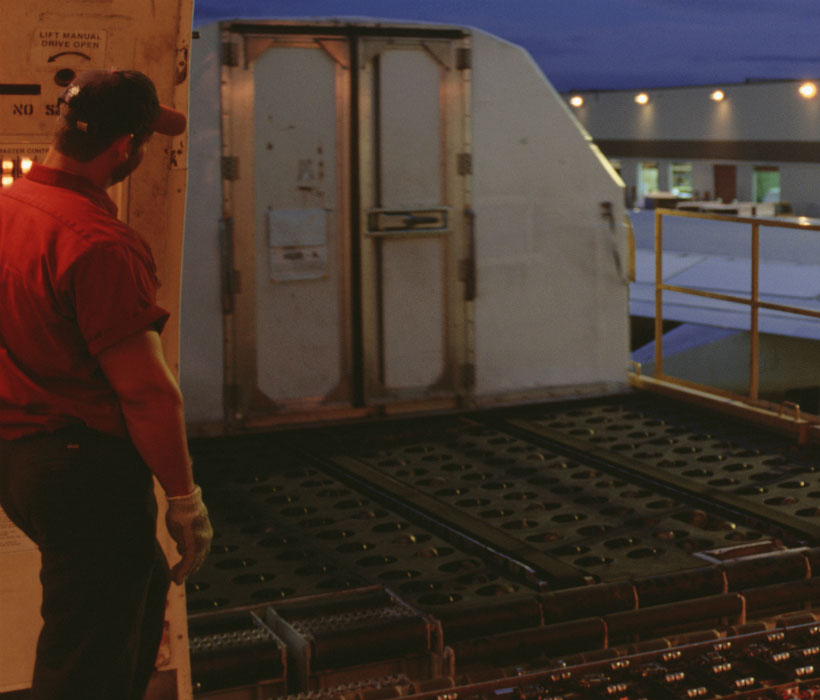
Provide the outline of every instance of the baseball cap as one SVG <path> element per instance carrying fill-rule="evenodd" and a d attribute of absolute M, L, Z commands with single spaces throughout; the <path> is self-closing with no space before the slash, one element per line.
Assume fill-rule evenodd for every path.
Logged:
<path fill-rule="evenodd" d="M 186 129 L 186 117 L 183 113 L 160 104 L 153 82 L 143 73 L 133 70 L 94 70 L 81 73 L 68 85 L 57 102 L 67 105 L 67 110 L 61 111 L 62 118 L 72 127 L 89 134 L 113 138 L 142 130 L 148 130 L 168 135 L 179 135 Z"/>

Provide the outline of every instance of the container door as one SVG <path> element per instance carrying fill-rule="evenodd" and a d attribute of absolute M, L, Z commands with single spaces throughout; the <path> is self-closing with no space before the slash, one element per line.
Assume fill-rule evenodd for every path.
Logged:
<path fill-rule="evenodd" d="M 470 377 L 465 308 L 470 296 L 468 288 L 469 218 L 465 215 L 470 166 L 466 137 L 467 78 L 469 73 L 459 62 L 464 53 L 460 41 L 428 38 L 404 39 L 365 38 L 360 43 L 361 76 L 360 103 L 362 302 L 366 397 L 369 403 L 381 403 L 388 407 L 421 400 L 451 402 L 468 390 Z"/>
<path fill-rule="evenodd" d="M 230 425 L 251 427 L 285 419 L 360 414 L 405 401 L 457 401 L 469 383 L 465 290 L 471 289 L 467 256 L 467 185 L 470 173 L 465 124 L 469 70 L 464 65 L 463 38 L 421 37 L 375 38 L 373 28 L 339 35 L 298 34 L 298 28 L 224 32 L 228 66 L 223 68 L 225 227 L 226 414 Z"/>
<path fill-rule="evenodd" d="M 346 407 L 351 404 L 349 277 L 346 273 L 349 244 L 345 169 L 347 144 L 348 44 L 344 39 L 319 37 L 231 35 L 228 31 L 223 38 L 232 65 L 224 69 L 223 105 L 227 105 L 227 122 L 223 127 L 225 181 L 229 195 L 226 205 L 225 283 L 228 287 L 226 322 L 226 400 L 229 421 L 248 426 L 277 414 Z"/>

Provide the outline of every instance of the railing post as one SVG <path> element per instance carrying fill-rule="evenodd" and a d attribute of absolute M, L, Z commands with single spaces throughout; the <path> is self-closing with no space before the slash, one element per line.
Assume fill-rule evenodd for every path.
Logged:
<path fill-rule="evenodd" d="M 750 366 L 749 397 L 754 400 L 758 398 L 759 382 L 759 340 L 758 336 L 759 318 L 759 223 L 752 223 L 751 255 L 751 293 L 750 316 Z"/>
<path fill-rule="evenodd" d="M 760 388 L 759 365 L 760 344 L 759 315 L 761 309 L 781 314 L 792 314 L 820 321 L 820 310 L 781 304 L 760 299 L 760 226 L 767 227 L 806 230 L 820 232 L 820 225 L 776 219 L 759 220 L 755 218 L 685 211 L 671 211 L 662 209 L 655 211 L 655 325 L 655 364 L 653 378 L 664 383 L 688 386 L 704 391 L 729 396 L 734 400 L 745 400 L 756 401 L 759 397 Z M 682 379 L 665 375 L 663 369 L 663 295 L 665 291 L 675 295 L 690 295 L 737 305 L 746 305 L 750 306 L 749 387 L 748 396 L 739 395 Z M 666 283 L 663 279 L 662 260 L 663 237 L 662 222 L 663 216 L 668 216 L 752 225 L 751 250 L 751 289 L 748 295 L 729 294 Z M 814 430 L 819 436 L 820 430 Z"/>
<path fill-rule="evenodd" d="M 655 210 L 655 237 L 654 241 L 655 249 L 655 310 L 654 341 L 655 359 L 653 376 L 658 377 L 663 375 L 663 363 L 662 340 L 663 331 L 662 304 L 662 286 L 663 282 L 662 271 L 662 216 L 660 212 Z"/>

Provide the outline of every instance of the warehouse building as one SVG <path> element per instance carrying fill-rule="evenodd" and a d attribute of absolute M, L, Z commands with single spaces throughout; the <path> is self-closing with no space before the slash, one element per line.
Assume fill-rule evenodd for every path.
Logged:
<path fill-rule="evenodd" d="M 564 94 L 575 115 L 623 177 L 628 205 L 652 207 L 658 201 L 685 200 L 723 205 L 723 211 L 735 210 L 739 214 L 791 213 L 811 217 L 820 216 L 820 144 L 818 140 L 818 102 L 816 81 L 796 80 L 749 80 L 740 84 L 661 88 L 648 90 L 604 90 L 575 92 Z"/>

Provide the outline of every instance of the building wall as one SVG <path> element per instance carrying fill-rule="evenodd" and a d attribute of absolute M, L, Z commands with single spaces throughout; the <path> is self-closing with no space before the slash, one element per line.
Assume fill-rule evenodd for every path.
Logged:
<path fill-rule="evenodd" d="M 649 104 L 639 105 L 633 100 L 639 90 L 624 90 L 571 93 L 583 96 L 584 104 L 573 112 L 606 155 L 616 164 L 630 194 L 638 190 L 638 169 L 641 162 L 656 162 L 659 168 L 658 191 L 670 191 L 669 166 L 674 162 L 691 163 L 695 196 L 707 199 L 715 198 L 714 164 L 736 166 L 737 196 L 738 201 L 754 201 L 754 167 L 774 167 L 779 170 L 781 181 L 781 200 L 790 203 L 796 215 L 820 216 L 820 144 L 817 139 L 820 123 L 820 97 L 806 99 L 797 92 L 803 81 L 787 80 L 720 86 L 704 86 L 647 90 Z M 718 87 L 726 94 L 720 103 L 710 99 L 710 94 Z"/>
<path fill-rule="evenodd" d="M 820 217 L 820 165 L 805 163 L 791 164 L 787 167 L 781 168 L 781 188 L 784 198 L 794 202 L 795 214 L 818 218 Z"/>
<path fill-rule="evenodd" d="M 777 166 L 780 173 L 782 190 L 786 181 L 789 197 L 781 197 L 801 209 L 798 213 L 805 216 L 820 216 L 820 165 L 810 164 L 789 164 L 765 162 L 750 163 L 720 160 L 711 161 L 662 158 L 633 158 L 613 157 L 612 161 L 625 183 L 627 195 L 636 189 L 640 164 L 649 161 L 656 163 L 659 171 L 658 191 L 666 192 L 671 191 L 670 168 L 674 163 L 685 162 L 691 164 L 695 198 L 715 199 L 713 166 L 717 164 L 734 165 L 736 169 L 737 185 L 737 200 L 742 201 L 754 201 L 754 166 Z"/>
<path fill-rule="evenodd" d="M 573 112 L 595 139 L 667 140 L 794 141 L 814 142 L 817 138 L 820 97 L 807 100 L 797 93 L 801 81 L 784 81 L 760 82 L 725 86 L 707 86 L 645 90 L 651 100 L 644 106 L 636 104 L 633 98 L 640 90 L 621 90 L 573 93 L 584 97 L 584 105 Z M 725 93 L 725 99 L 719 103 L 710 99 L 710 94 L 718 87 Z"/>

